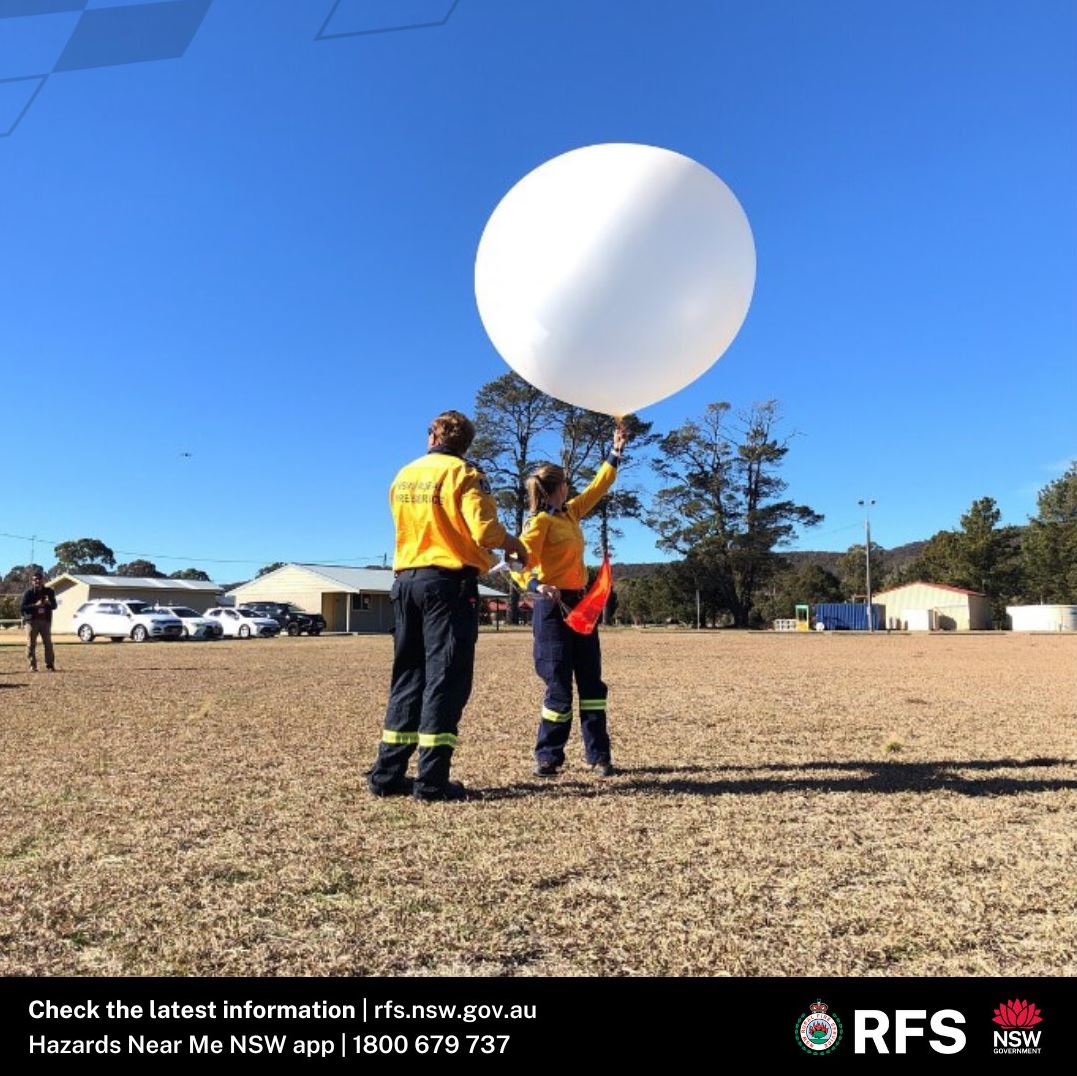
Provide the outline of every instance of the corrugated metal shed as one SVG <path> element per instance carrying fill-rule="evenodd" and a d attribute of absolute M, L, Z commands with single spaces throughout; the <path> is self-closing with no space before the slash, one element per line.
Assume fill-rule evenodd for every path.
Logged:
<path fill-rule="evenodd" d="M 61 579 L 70 579 L 90 587 L 112 589 L 141 589 L 186 590 L 201 592 L 219 592 L 222 588 L 217 584 L 212 582 L 182 579 L 164 579 L 145 577 L 85 575 L 65 573 L 54 580 L 50 580 L 48 585 L 53 586 Z"/>
<path fill-rule="evenodd" d="M 936 625 L 941 630 L 989 630 L 992 626 L 992 612 L 990 600 L 985 594 L 943 584 L 916 581 L 873 594 L 874 600 L 886 607 L 885 626 L 902 630 L 907 629 L 907 620 L 901 617 L 905 610 L 930 610 L 934 612 Z"/>
<path fill-rule="evenodd" d="M 273 585 L 275 576 L 287 577 L 294 576 L 294 569 L 317 575 L 338 585 L 332 589 L 355 593 L 389 594 L 394 578 L 393 570 L 386 568 L 361 568 L 315 564 L 291 563 L 234 589 L 228 594 L 234 594 L 241 590 L 247 591 L 255 582 Z M 500 592 L 480 584 L 479 591 L 482 597 L 506 597 Z"/>

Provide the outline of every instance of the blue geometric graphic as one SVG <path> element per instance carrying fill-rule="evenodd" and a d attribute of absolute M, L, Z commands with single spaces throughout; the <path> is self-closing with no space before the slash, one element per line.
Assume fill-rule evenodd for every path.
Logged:
<path fill-rule="evenodd" d="M 212 0 L 170 0 L 163 2 L 95 9 L 84 12 L 54 70 L 61 72 L 178 58 L 184 54 L 204 19 Z"/>
<path fill-rule="evenodd" d="M 87 0 L 0 0 L 0 18 L 9 18 L 79 11 L 85 8 Z"/>
<path fill-rule="evenodd" d="M 11 17 L 0 20 L 0 78 L 32 77 L 49 73 L 54 67 L 81 16 L 79 12 L 64 12 L 32 17 Z"/>
<path fill-rule="evenodd" d="M 336 0 L 315 37 L 315 41 L 441 26 L 450 19 L 460 0 Z"/>
<path fill-rule="evenodd" d="M 4 137 L 12 133 L 47 80 L 48 76 L 36 76 L 27 78 L 0 79 L 0 137 Z"/>
<path fill-rule="evenodd" d="M 0 139 L 13 134 L 51 74 L 180 58 L 186 53 L 214 0 L 0 0 Z M 320 41 L 442 26 L 453 16 L 460 0 L 334 0 L 314 40 Z"/>
<path fill-rule="evenodd" d="M 178 58 L 183 56 L 200 27 L 213 0 L 0 0 L 0 138 L 13 133 L 51 74 Z"/>

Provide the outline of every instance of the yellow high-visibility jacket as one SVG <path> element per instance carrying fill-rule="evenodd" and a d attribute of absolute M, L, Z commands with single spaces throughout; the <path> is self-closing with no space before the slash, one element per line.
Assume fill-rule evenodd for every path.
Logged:
<path fill-rule="evenodd" d="M 529 518 L 520 537 L 528 552 L 527 570 L 513 575 L 523 588 L 534 590 L 539 583 L 553 585 L 562 589 L 577 590 L 586 587 L 587 577 L 584 561 L 585 540 L 579 521 L 591 512 L 615 481 L 617 472 L 612 454 L 600 467 L 590 484 L 580 493 L 566 502 L 558 512 L 541 511 Z"/>
<path fill-rule="evenodd" d="M 498 520 L 495 502 L 483 473 L 473 463 L 447 451 L 436 449 L 402 468 L 390 487 L 389 498 L 396 531 L 393 570 L 423 567 L 463 568 L 473 567 L 485 573 L 496 560 L 487 550 L 502 546 L 507 536 L 506 530 Z"/>

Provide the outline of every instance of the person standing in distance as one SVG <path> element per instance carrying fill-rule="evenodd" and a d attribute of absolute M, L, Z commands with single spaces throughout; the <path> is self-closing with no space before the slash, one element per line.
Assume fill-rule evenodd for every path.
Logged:
<path fill-rule="evenodd" d="M 572 718 L 572 687 L 574 678 L 579 694 L 580 722 L 586 761 L 596 774 L 605 777 L 615 774 L 606 719 L 608 687 L 602 679 L 598 628 L 590 634 L 579 634 L 565 623 L 565 614 L 583 598 L 588 578 L 584 561 L 585 539 L 579 521 L 591 512 L 613 485 L 628 436 L 622 423 L 617 422 L 611 451 L 588 486 L 571 500 L 564 470 L 552 464 L 543 464 L 527 480 L 531 514 L 520 537 L 528 551 L 528 569 L 514 577 L 535 596 L 532 624 L 535 669 L 546 685 L 536 742 L 533 774 L 543 777 L 555 777 L 563 767 Z"/>
<path fill-rule="evenodd" d="M 43 573 L 36 569 L 31 576 L 31 586 L 24 594 L 21 601 L 21 614 L 27 629 L 27 658 L 30 671 L 37 672 L 36 644 L 39 636 L 43 644 L 46 667 L 49 672 L 55 672 L 54 651 L 51 635 L 52 612 L 58 607 L 54 589 L 45 586 Z"/>
<path fill-rule="evenodd" d="M 526 548 L 500 524 L 489 485 L 480 469 L 463 457 L 474 437 L 473 423 L 459 411 L 446 411 L 436 417 L 428 428 L 428 453 L 402 468 L 390 487 L 390 505 L 395 525 L 394 582 L 390 591 L 395 616 L 393 665 L 389 699 L 377 758 L 367 776 L 369 790 L 378 797 L 408 793 L 423 801 L 449 801 L 469 798 L 463 784 L 448 780 L 460 717 L 471 693 L 475 646 L 478 634 L 478 576 L 493 565 L 490 549 L 504 549 L 507 555 L 526 559 Z M 406 777 L 409 759 L 418 747 L 418 775 L 412 785 Z"/>

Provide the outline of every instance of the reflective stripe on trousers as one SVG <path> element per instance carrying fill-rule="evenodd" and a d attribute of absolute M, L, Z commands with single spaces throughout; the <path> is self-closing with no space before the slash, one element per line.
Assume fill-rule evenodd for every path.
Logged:
<path fill-rule="evenodd" d="M 412 753 L 419 748 L 419 765 L 415 788 L 421 792 L 437 792 L 448 783 L 453 751 L 458 741 L 458 723 L 471 692 L 475 645 L 478 632 L 478 600 L 477 577 L 475 572 L 433 568 L 399 571 L 390 593 L 395 615 L 394 658 L 390 693 L 378 756 L 369 778 L 372 784 L 390 788 L 402 781 Z"/>
<path fill-rule="evenodd" d="M 540 598 L 534 604 L 533 627 L 535 669 L 546 685 L 535 750 L 536 761 L 561 765 L 564 759 L 564 748 L 570 733 L 573 707 L 573 680 L 580 695 L 580 718 L 586 758 L 589 763 L 610 759 L 610 745 L 606 725 L 606 685 L 601 678 L 601 654 L 598 629 L 589 635 L 581 635 L 565 625 L 559 603 Z"/>

